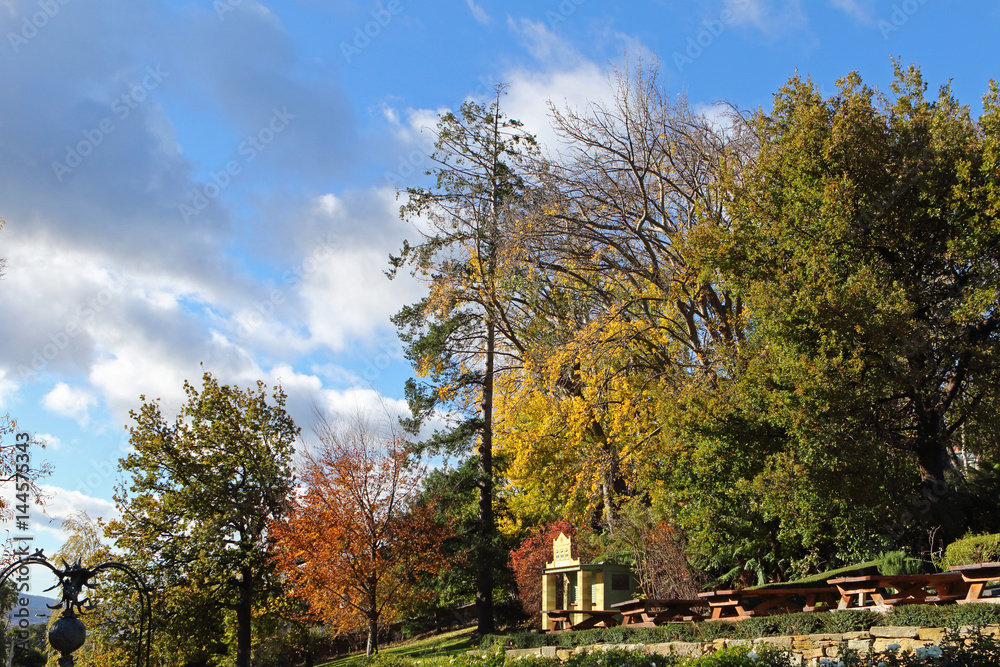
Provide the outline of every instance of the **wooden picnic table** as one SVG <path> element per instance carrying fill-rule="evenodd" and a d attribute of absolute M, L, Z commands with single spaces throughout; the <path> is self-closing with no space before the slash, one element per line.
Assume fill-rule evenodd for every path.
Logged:
<path fill-rule="evenodd" d="M 968 586 L 965 597 L 957 602 L 961 604 L 974 603 L 985 603 L 1000 604 L 1000 597 L 983 597 L 984 588 L 990 581 L 1000 581 L 1000 562 L 991 562 L 967 565 L 949 567 L 950 572 L 960 574 L 963 580 Z"/>
<path fill-rule="evenodd" d="M 579 630 L 598 627 L 610 627 L 618 624 L 617 617 L 619 612 L 612 610 L 591 610 L 561 609 L 559 610 L 546 610 L 541 612 L 547 616 L 550 627 L 546 627 L 544 631 L 556 633 L 568 630 Z M 587 615 L 583 620 L 571 625 L 571 619 L 574 614 Z"/>
<path fill-rule="evenodd" d="M 838 602 L 840 595 L 838 590 L 829 586 L 813 586 L 811 587 L 783 587 L 755 589 L 731 590 L 720 590 L 701 593 L 697 596 L 709 603 L 712 620 L 742 620 L 751 617 L 803 611 L 814 611 L 822 607 L 831 607 Z"/>
<path fill-rule="evenodd" d="M 968 588 L 960 574 L 950 573 L 904 575 L 873 575 L 853 577 L 841 577 L 828 580 L 828 584 L 836 586 L 841 595 L 837 609 L 886 608 L 902 604 L 943 604 L 954 603 L 966 596 Z"/>
<path fill-rule="evenodd" d="M 623 616 L 622 625 L 632 627 L 653 627 L 671 622 L 700 620 L 706 617 L 698 609 L 708 609 L 708 603 L 701 599 L 636 599 L 610 605 Z"/>

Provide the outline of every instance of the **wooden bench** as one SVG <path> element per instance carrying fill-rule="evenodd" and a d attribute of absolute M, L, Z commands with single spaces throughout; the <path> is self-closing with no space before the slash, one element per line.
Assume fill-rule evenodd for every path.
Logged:
<path fill-rule="evenodd" d="M 958 573 L 940 573 L 939 574 L 895 575 L 874 575 L 855 577 L 841 577 L 828 580 L 829 584 L 836 586 L 840 593 L 839 610 L 869 608 L 884 609 L 903 604 L 948 604 L 956 602 L 966 596 L 967 585 Z"/>
<path fill-rule="evenodd" d="M 1000 604 L 1000 596 L 983 597 L 984 589 L 991 581 L 1000 581 L 1000 562 L 991 562 L 958 566 L 952 566 L 949 571 L 961 575 L 964 583 L 968 586 L 965 596 L 957 602 L 960 604 L 981 603 Z"/>
<path fill-rule="evenodd" d="M 546 610 L 541 613 L 547 615 L 549 627 L 543 629 L 547 632 L 557 633 L 568 630 L 578 630 L 599 627 L 611 627 L 618 624 L 617 617 L 619 612 L 612 610 L 577 610 L 573 609 L 563 610 Z M 577 614 L 585 615 L 584 619 L 577 623 L 571 624 L 572 616 Z"/>
<path fill-rule="evenodd" d="M 708 604 L 705 600 L 697 599 L 636 599 L 610 605 L 623 616 L 622 625 L 632 627 L 653 627 L 671 622 L 686 622 L 701 620 L 706 616 L 698 609 L 708 609 Z"/>
<path fill-rule="evenodd" d="M 734 590 L 720 590 L 702 593 L 698 597 L 707 601 L 712 611 L 711 620 L 740 620 L 757 616 L 804 611 L 815 611 L 821 608 L 832 608 L 837 602 L 840 596 L 839 591 L 831 586 L 816 586 L 814 587 L 786 587 Z"/>

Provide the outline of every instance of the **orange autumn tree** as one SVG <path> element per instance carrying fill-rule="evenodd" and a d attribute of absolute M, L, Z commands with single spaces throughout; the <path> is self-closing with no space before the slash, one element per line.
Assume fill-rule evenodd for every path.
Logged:
<path fill-rule="evenodd" d="M 336 423 L 322 417 L 317 431 L 321 445 L 314 452 L 307 453 L 301 473 L 306 490 L 296 501 L 286 520 L 273 526 L 276 564 L 295 596 L 308 603 L 311 613 L 337 633 L 367 627 L 367 655 L 378 652 L 378 628 L 395 620 L 402 608 L 421 594 L 414 585 L 420 576 L 434 576 L 444 564 L 440 549 L 450 530 L 434 521 L 433 507 L 418 501 L 421 477 L 419 470 L 409 466 L 408 453 L 398 430 L 389 424 L 378 424 L 360 414 Z"/>

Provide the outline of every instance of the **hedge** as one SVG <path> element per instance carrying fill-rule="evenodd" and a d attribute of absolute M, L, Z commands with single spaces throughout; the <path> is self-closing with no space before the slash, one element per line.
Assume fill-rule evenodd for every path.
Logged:
<path fill-rule="evenodd" d="M 951 543 L 946 549 L 943 564 L 944 569 L 957 565 L 963 565 L 987 562 L 1000 562 L 1000 534 L 983 534 L 964 538 Z"/>
<path fill-rule="evenodd" d="M 565 664 L 554 658 L 522 656 L 512 660 L 505 660 L 503 652 L 497 647 L 478 655 L 470 654 L 451 660 L 450 664 L 442 667 L 554 667 L 791 667 L 802 663 L 789 653 L 773 647 L 744 645 L 726 648 L 705 656 L 688 658 L 647 654 L 643 651 L 630 651 L 615 647 L 607 650 L 573 654 Z M 863 656 L 845 647 L 839 659 L 823 658 L 828 666 L 848 667 L 996 667 L 1000 662 L 1000 640 L 975 630 L 969 636 L 951 632 L 936 646 L 918 648 L 912 651 L 901 651 L 897 645 L 883 652 Z M 398 667 L 392 666 L 372 665 L 371 667 Z"/>
<path fill-rule="evenodd" d="M 481 638 L 481 647 L 532 648 L 543 646 L 571 647 L 598 644 L 644 644 L 674 641 L 705 642 L 721 638 L 736 638 L 751 639 L 760 637 L 823 633 L 832 634 L 867 630 L 874 626 L 955 627 L 1000 624 L 1000 605 L 986 604 L 948 606 L 908 605 L 895 607 L 886 614 L 863 610 L 783 614 L 749 619 L 737 622 L 674 623 L 652 628 L 634 628 L 622 627 L 600 628 L 571 632 L 541 634 L 533 632 L 524 632 L 505 635 L 487 635 Z"/>

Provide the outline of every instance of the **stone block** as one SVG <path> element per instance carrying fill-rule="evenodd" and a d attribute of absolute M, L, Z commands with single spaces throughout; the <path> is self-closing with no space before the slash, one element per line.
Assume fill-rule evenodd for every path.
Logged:
<path fill-rule="evenodd" d="M 672 647 L 671 643 L 657 643 L 655 644 L 649 644 L 644 647 L 645 652 L 652 655 L 667 656 L 672 655 Z"/>
<path fill-rule="evenodd" d="M 672 654 L 683 657 L 699 657 L 704 653 L 702 644 L 694 642 L 671 642 Z"/>
<path fill-rule="evenodd" d="M 785 649 L 789 649 L 793 648 L 793 638 L 789 636 L 783 636 L 779 637 L 765 637 L 754 640 L 754 644 L 763 644 Z"/>
<path fill-rule="evenodd" d="M 871 647 L 871 639 L 853 639 L 847 641 L 847 649 L 861 653 L 868 653 Z"/>
<path fill-rule="evenodd" d="M 526 649 L 509 649 L 505 650 L 505 655 L 507 659 L 517 659 L 521 657 L 529 656 L 533 657 L 539 655 L 538 650 L 533 648 Z"/>
<path fill-rule="evenodd" d="M 914 627 L 892 626 L 873 626 L 870 631 L 872 637 L 879 638 L 917 638 L 919 629 Z"/>
<path fill-rule="evenodd" d="M 946 629 L 942 628 L 920 628 L 917 637 L 922 641 L 930 641 L 936 643 L 940 643 L 944 638 L 946 634 Z"/>
<path fill-rule="evenodd" d="M 866 639 L 870 638 L 870 631 L 853 631 L 844 633 L 840 636 L 846 641 L 849 641 L 862 639 Z"/>
<path fill-rule="evenodd" d="M 565 648 L 560 648 L 556 650 L 556 656 L 560 661 L 565 662 L 569 660 L 572 654 L 572 650 Z"/>
<path fill-rule="evenodd" d="M 883 653 L 887 652 L 889 646 L 895 644 L 899 645 L 898 652 L 911 651 L 915 648 L 915 643 L 913 639 L 900 637 L 901 638 L 877 638 L 874 640 L 872 650 L 877 653 Z"/>

